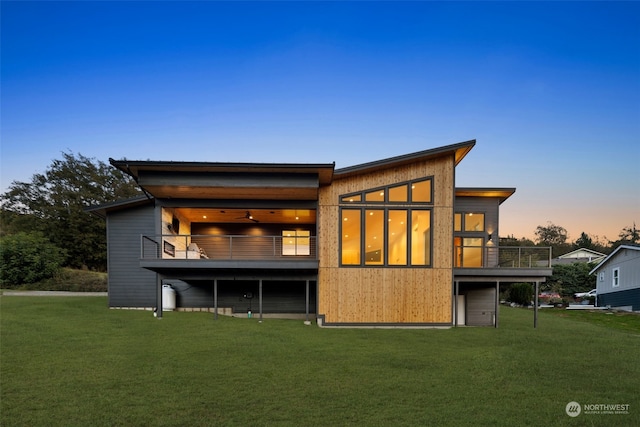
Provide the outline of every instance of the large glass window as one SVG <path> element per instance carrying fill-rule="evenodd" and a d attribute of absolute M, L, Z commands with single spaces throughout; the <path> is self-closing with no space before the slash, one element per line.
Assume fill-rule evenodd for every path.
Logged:
<path fill-rule="evenodd" d="M 342 209 L 341 234 L 341 263 L 344 265 L 361 265 L 361 209 Z"/>
<path fill-rule="evenodd" d="M 341 231 L 340 250 L 340 265 L 353 266 L 430 266 L 432 261 L 432 250 L 431 209 L 426 205 L 433 204 L 432 177 L 422 179 L 398 183 L 383 187 L 368 189 L 340 196 Z"/>
<path fill-rule="evenodd" d="M 365 210 L 365 265 L 380 265 L 384 263 L 384 210 Z"/>
<path fill-rule="evenodd" d="M 407 265 L 407 260 L 408 237 L 407 234 L 407 210 L 389 210 L 388 213 L 387 241 L 388 265 Z"/>
<path fill-rule="evenodd" d="M 415 210 L 412 212 L 411 231 L 411 265 L 431 265 L 431 221 L 430 216 L 431 212 L 427 210 Z"/>

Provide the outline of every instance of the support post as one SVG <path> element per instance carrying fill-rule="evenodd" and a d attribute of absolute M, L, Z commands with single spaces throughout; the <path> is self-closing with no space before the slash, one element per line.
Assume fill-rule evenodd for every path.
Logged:
<path fill-rule="evenodd" d="M 454 327 L 458 327 L 458 312 L 459 308 L 458 305 L 459 285 L 459 281 L 456 280 L 454 283 L 455 290 L 454 291 Z"/>
<path fill-rule="evenodd" d="M 305 303 L 305 307 L 306 319 L 305 317 L 306 322 L 309 322 L 309 302 L 310 292 L 309 281 L 307 278 L 306 283 L 306 288 Z"/>
<path fill-rule="evenodd" d="M 259 322 L 262 322 L 263 318 L 263 282 L 261 278 L 259 281 Z"/>
<path fill-rule="evenodd" d="M 534 328 L 537 328 L 538 318 L 538 313 L 539 297 L 538 299 L 539 293 L 539 283 L 537 280 L 535 283 L 534 309 Z"/>
<path fill-rule="evenodd" d="M 217 279 L 214 279 L 213 289 L 214 309 L 214 320 L 218 320 L 218 286 Z"/>
<path fill-rule="evenodd" d="M 498 328 L 499 318 L 498 314 L 499 306 L 499 286 L 500 282 L 498 280 L 496 283 L 496 289 L 495 308 L 494 312 L 495 314 L 495 325 L 494 323 L 495 328 Z"/>
<path fill-rule="evenodd" d="M 163 308 L 162 281 L 162 277 L 161 275 L 157 273 L 156 276 L 156 317 L 161 320 L 163 313 Z"/>

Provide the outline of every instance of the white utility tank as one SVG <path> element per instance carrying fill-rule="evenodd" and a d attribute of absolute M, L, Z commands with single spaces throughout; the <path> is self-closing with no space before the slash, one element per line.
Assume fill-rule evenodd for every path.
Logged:
<path fill-rule="evenodd" d="M 171 285 L 166 285 L 166 284 L 162 286 L 162 301 L 163 311 L 171 311 L 175 310 L 176 306 L 176 293 L 174 289 L 173 289 Z"/>

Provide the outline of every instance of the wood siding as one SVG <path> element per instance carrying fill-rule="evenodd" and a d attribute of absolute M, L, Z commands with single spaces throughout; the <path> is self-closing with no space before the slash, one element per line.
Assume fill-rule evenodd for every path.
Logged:
<path fill-rule="evenodd" d="M 110 307 L 154 307 L 156 303 L 156 274 L 140 267 L 140 234 L 154 235 L 154 206 L 144 206 L 110 213 L 107 218 L 108 262 L 108 291 Z"/>
<path fill-rule="evenodd" d="M 452 265 L 454 170 L 454 158 L 452 154 L 412 164 L 344 178 L 336 175 L 331 187 L 321 187 L 319 197 L 319 222 L 318 226 L 319 246 L 318 315 L 323 317 L 326 324 L 375 323 L 387 323 L 452 324 Z M 426 177 L 433 177 L 432 237 L 433 258 L 431 268 L 390 267 L 340 267 L 339 256 L 339 199 L 341 195 Z"/>

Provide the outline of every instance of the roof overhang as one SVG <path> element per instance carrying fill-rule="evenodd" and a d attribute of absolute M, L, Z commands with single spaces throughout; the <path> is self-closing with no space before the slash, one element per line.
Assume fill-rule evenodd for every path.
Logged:
<path fill-rule="evenodd" d="M 333 177 L 334 164 L 277 164 L 255 163 L 217 163 L 114 160 L 110 158 L 110 164 L 133 177 L 140 187 L 156 198 L 223 199 L 264 199 L 277 200 L 282 199 L 317 200 L 319 186 L 330 184 Z"/>
<path fill-rule="evenodd" d="M 101 218 L 106 218 L 107 214 L 114 211 L 123 210 L 145 205 L 154 204 L 153 200 L 143 195 L 142 195 L 131 198 L 102 204 L 85 208 L 85 211 L 95 215 Z"/>
<path fill-rule="evenodd" d="M 465 187 L 461 188 L 455 188 L 455 197 L 474 197 L 495 198 L 499 199 L 499 204 L 501 204 L 507 199 L 515 193 L 516 189 L 514 188 L 478 188 Z"/>
<path fill-rule="evenodd" d="M 469 141 L 408 154 L 375 161 L 338 169 L 335 172 L 335 178 L 343 178 L 347 177 L 406 165 L 436 158 L 453 155 L 456 166 L 476 144 L 476 140 L 469 140 Z"/>

